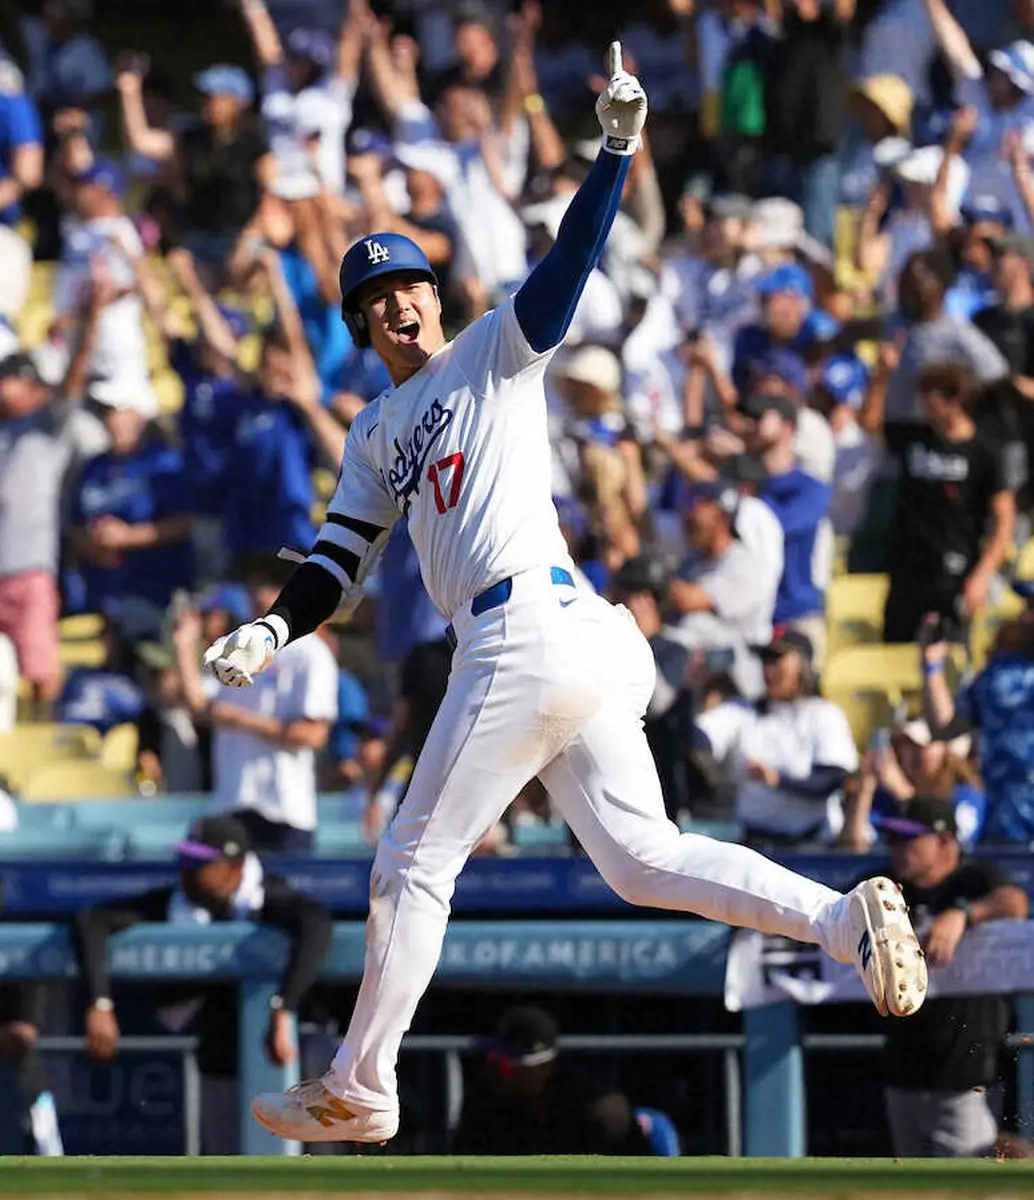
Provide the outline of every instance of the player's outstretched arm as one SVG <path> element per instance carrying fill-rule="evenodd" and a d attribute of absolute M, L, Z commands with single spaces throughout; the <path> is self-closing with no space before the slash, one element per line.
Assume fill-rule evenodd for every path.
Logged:
<path fill-rule="evenodd" d="M 622 70 L 620 43 L 612 43 L 609 53 L 610 81 L 597 101 L 596 111 L 603 130 L 602 151 L 572 201 L 562 221 L 555 244 L 518 291 L 514 303 L 517 319 L 530 346 L 540 353 L 560 344 L 567 332 L 587 278 L 598 261 L 618 207 L 631 156 L 638 147 L 647 112 L 647 97 L 637 79 Z"/>

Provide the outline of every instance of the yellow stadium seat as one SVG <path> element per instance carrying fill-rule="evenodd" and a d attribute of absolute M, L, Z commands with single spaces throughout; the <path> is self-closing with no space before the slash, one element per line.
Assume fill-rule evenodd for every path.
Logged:
<path fill-rule="evenodd" d="M 98 667 L 103 666 L 107 658 L 107 647 L 104 641 L 98 640 L 89 641 L 60 641 L 59 646 L 59 661 L 63 667 Z"/>
<path fill-rule="evenodd" d="M 80 762 L 58 762 L 43 766 L 32 772 L 20 792 L 22 800 L 42 802 L 91 798 L 116 798 L 133 796 L 139 794 L 129 774 L 112 770 L 97 761 L 88 760 Z"/>
<path fill-rule="evenodd" d="M 100 751 L 100 737 L 96 730 L 89 726 L 40 723 L 17 724 L 14 729 L 0 736 L 0 773 L 19 792 L 32 774 L 49 764 L 73 760 L 87 762 Z"/>
<path fill-rule="evenodd" d="M 827 659 L 822 676 L 822 694 L 844 708 L 860 746 L 865 744 L 872 729 L 886 722 L 901 707 L 914 711 L 919 709 L 922 687 L 919 648 L 913 644 L 889 645 L 876 644 L 841 647 Z M 953 688 L 966 663 L 966 650 L 962 645 L 951 646 L 950 670 Z"/>
<path fill-rule="evenodd" d="M 1015 576 L 1019 579 L 1034 579 L 1034 538 L 1030 538 L 1019 552 L 1016 562 Z"/>
<path fill-rule="evenodd" d="M 843 647 L 879 641 L 882 635 L 884 607 L 889 585 L 887 576 L 879 574 L 851 574 L 838 576 L 831 580 L 826 596 L 826 619 L 828 635 L 827 658 Z"/>
<path fill-rule="evenodd" d="M 137 727 L 129 722 L 113 727 L 104 737 L 101 749 L 100 760 L 103 765 L 110 770 L 126 774 L 134 772 L 136 767 L 139 740 Z"/>
<path fill-rule="evenodd" d="M 170 369 L 166 368 L 158 371 L 153 377 L 152 384 L 158 403 L 159 411 L 163 414 L 175 414 L 182 408 L 184 394 L 183 383 L 179 376 Z"/>
<path fill-rule="evenodd" d="M 886 695 L 874 692 L 859 694 L 844 692 L 829 696 L 846 715 L 856 744 L 860 751 L 864 751 L 870 744 L 873 732 L 877 729 L 892 727 L 896 714 L 893 706 Z"/>
<path fill-rule="evenodd" d="M 1017 617 L 1025 608 L 1023 601 L 1010 590 L 994 606 L 987 606 L 976 613 L 971 623 L 969 644 L 972 666 L 978 670 L 983 666 L 992 648 L 999 629 L 1002 624 Z"/>
<path fill-rule="evenodd" d="M 62 618 L 59 623 L 59 635 L 62 640 L 89 640 L 101 637 L 105 630 L 105 619 L 101 614 L 93 613 L 85 613 Z"/>

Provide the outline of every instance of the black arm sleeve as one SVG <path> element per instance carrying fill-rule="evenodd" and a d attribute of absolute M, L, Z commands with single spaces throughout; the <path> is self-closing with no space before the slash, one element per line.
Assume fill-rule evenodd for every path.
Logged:
<path fill-rule="evenodd" d="M 289 640 L 293 641 L 313 632 L 333 615 L 341 601 L 342 590 L 340 585 L 329 572 L 314 563 L 308 562 L 301 564 L 284 586 L 269 614 L 279 616 L 288 626 Z"/>
<path fill-rule="evenodd" d="M 101 997 L 111 996 L 107 959 L 108 938 L 112 935 L 143 921 L 165 921 L 172 888 L 165 888 L 146 893 L 136 898 L 124 899 L 78 912 L 73 919 L 71 930 L 72 943 L 80 972 L 83 977 L 90 1003 Z"/>
<path fill-rule="evenodd" d="M 286 1010 L 295 1012 L 305 994 L 316 981 L 330 950 L 333 932 L 333 923 L 330 913 L 320 904 L 299 894 L 282 881 L 274 878 L 267 878 L 265 902 L 260 917 L 262 922 L 281 929 L 287 933 L 291 941 L 290 959 L 279 991 Z"/>

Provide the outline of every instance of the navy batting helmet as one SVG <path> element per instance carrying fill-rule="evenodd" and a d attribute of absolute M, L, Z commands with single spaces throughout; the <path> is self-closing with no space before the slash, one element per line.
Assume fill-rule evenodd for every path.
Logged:
<path fill-rule="evenodd" d="M 438 280 L 425 254 L 417 244 L 406 236 L 395 233 L 378 233 L 362 239 L 350 248 L 342 260 L 339 277 L 342 317 L 357 347 L 366 348 L 371 344 L 365 315 L 359 308 L 356 295 L 359 288 L 369 280 L 391 272 L 409 272 L 419 274 L 437 287 Z"/>

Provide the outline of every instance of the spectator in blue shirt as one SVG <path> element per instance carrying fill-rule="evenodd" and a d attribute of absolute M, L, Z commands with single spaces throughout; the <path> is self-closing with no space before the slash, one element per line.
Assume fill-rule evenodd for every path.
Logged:
<path fill-rule="evenodd" d="M 772 347 L 784 347 L 803 357 L 811 347 L 832 337 L 838 328 L 836 320 L 813 306 L 814 288 L 810 271 L 797 263 L 782 263 L 758 277 L 753 284 L 762 299 L 762 318 L 761 323 L 745 326 L 736 337 L 733 352 L 733 381 L 738 389 L 744 391 L 753 364 L 764 357 Z"/>
<path fill-rule="evenodd" d="M 279 326 L 265 335 L 258 379 L 234 398 L 234 442 L 225 481 L 225 524 L 227 549 L 237 562 L 259 555 L 273 555 L 283 546 L 306 552 L 315 540 L 315 530 L 309 514 L 315 498 L 309 473 L 315 464 L 315 455 L 307 433 L 307 422 L 295 403 L 300 383 L 292 349 Z M 247 462 L 247 469 L 234 469 L 236 461 Z"/>
<path fill-rule="evenodd" d="M 199 576 L 202 581 L 221 579 L 226 573 L 224 515 L 227 503 L 227 490 L 234 454 L 240 381 L 236 365 L 239 343 L 248 333 L 249 321 L 244 313 L 217 304 L 201 282 L 191 253 L 183 248 L 170 250 L 166 260 L 170 270 L 189 302 L 199 332 L 192 342 L 177 338 L 170 341 L 167 352 L 171 368 L 181 377 L 185 395 L 177 420 L 195 516 L 194 536 Z"/>
<path fill-rule="evenodd" d="M 986 791 L 986 811 L 980 839 L 989 843 L 1014 842 L 1026 845 L 1034 842 L 1034 580 L 1015 583 L 1015 590 L 1026 600 L 1027 608 L 1020 618 L 1001 626 L 994 651 L 983 670 L 953 698 L 944 672 L 949 646 L 939 638 L 942 624 L 936 615 L 927 616 L 921 629 L 924 714 L 935 738 L 948 740 L 971 730 L 977 734 L 982 776 Z"/>
<path fill-rule="evenodd" d="M 173 593 L 194 583 L 189 488 L 182 455 L 149 430 L 149 422 L 156 414 L 153 397 L 118 390 L 118 380 L 94 384 L 89 397 L 101 410 L 112 448 L 85 463 L 72 503 L 72 546 L 81 566 L 87 610 L 102 611 L 113 601 L 120 603 L 120 626 L 125 636 L 141 637 L 156 634 Z"/>
<path fill-rule="evenodd" d="M 90 725 L 103 735 L 119 724 L 136 721 L 146 705 L 145 692 L 132 674 L 133 657 L 127 645 L 119 636 L 119 605 L 114 601 L 108 608 L 105 638 L 107 654 L 104 663 L 98 667 L 79 667 L 69 672 L 56 705 L 56 716 L 61 722 Z"/>
<path fill-rule="evenodd" d="M 759 455 L 767 473 L 758 495 L 774 512 L 783 526 L 785 541 L 784 567 L 777 594 L 773 620 L 776 625 L 790 625 L 805 633 L 811 641 L 818 661 L 825 637 L 824 592 L 831 576 L 833 549 L 832 529 L 828 517 L 832 488 L 800 469 L 794 450 L 797 410 L 793 400 L 785 395 L 753 394 L 741 401 L 748 452 Z"/>
<path fill-rule="evenodd" d="M 43 175 L 44 136 L 40 115 L 33 101 L 24 91 L 22 76 L 16 65 L 5 57 L 0 57 L 0 223 L 10 226 L 16 223 L 21 215 L 21 198 L 41 185 Z"/>
<path fill-rule="evenodd" d="M 991 276 L 994 261 L 993 244 L 1013 231 L 1014 221 L 1011 209 L 993 194 L 973 196 L 962 206 L 961 215 L 964 225 L 962 232 L 961 266 L 945 296 L 943 309 L 950 315 L 969 321 L 979 312 L 996 303 L 998 298 Z"/>
<path fill-rule="evenodd" d="M 86 29 L 94 13 L 91 0 L 45 0 L 40 17 L 25 17 L 20 28 L 29 58 L 28 89 L 47 116 L 60 109 L 78 109 L 89 112 L 99 106 L 111 88 L 112 80 L 106 53 L 100 43 Z"/>
<path fill-rule="evenodd" d="M 423 584 L 416 553 L 408 533 L 408 523 L 403 519 L 396 523 L 385 546 L 376 574 L 367 587 L 367 591 L 377 595 L 376 644 L 379 662 L 401 663 L 416 645 L 441 640 L 445 635 L 446 621 L 434 606 Z"/>

